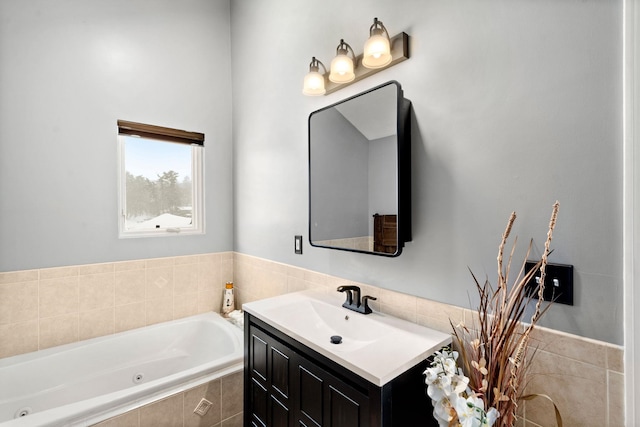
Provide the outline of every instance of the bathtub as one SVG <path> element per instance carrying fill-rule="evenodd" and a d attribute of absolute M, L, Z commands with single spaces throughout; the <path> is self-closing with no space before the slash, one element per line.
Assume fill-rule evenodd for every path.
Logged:
<path fill-rule="evenodd" d="M 47 426 L 87 426 L 171 395 L 241 370 L 243 366 L 243 332 L 217 314 L 212 312 L 195 316 L 7 358 L 0 360 L 0 427 Z"/>

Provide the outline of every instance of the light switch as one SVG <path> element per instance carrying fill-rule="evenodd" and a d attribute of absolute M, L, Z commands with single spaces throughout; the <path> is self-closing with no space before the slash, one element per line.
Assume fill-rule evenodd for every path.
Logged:
<path fill-rule="evenodd" d="M 294 249 L 296 254 L 302 254 L 302 236 L 300 235 L 296 235 L 294 241 Z"/>

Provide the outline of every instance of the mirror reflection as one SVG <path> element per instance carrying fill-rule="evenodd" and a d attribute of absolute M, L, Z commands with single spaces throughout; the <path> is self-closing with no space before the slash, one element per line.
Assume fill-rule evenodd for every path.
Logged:
<path fill-rule="evenodd" d="M 410 204 L 407 210 L 410 183 L 402 176 L 408 176 L 409 161 L 408 142 L 405 137 L 409 101 L 403 99 L 400 85 L 396 82 L 390 82 L 312 113 L 309 120 L 310 243 L 316 246 L 392 256 L 399 255 L 410 228 Z"/>

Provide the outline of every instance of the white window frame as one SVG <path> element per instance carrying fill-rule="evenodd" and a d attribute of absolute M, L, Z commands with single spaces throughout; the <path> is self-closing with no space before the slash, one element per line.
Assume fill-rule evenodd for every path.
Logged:
<path fill-rule="evenodd" d="M 173 236 L 205 234 L 204 207 L 204 134 L 126 121 L 118 119 L 118 222 L 119 238 L 132 238 Z M 126 228 L 126 172 L 125 143 L 126 137 L 138 137 L 163 143 L 171 142 L 187 144 L 191 145 L 191 152 L 192 210 L 192 225 L 188 227 L 166 227 L 153 229 L 135 230 Z"/>

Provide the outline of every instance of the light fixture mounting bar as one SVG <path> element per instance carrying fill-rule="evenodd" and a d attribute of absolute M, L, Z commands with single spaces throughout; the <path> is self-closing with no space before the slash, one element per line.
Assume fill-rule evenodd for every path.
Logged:
<path fill-rule="evenodd" d="M 339 84 L 330 81 L 328 72 L 324 74 L 325 80 L 325 95 L 329 94 L 383 70 L 403 61 L 409 58 L 409 48 L 408 41 L 409 37 L 406 33 L 401 32 L 390 39 L 390 43 L 392 59 L 388 65 L 382 68 L 372 69 L 367 68 L 362 65 L 363 54 L 357 55 L 355 63 L 357 65 L 354 70 L 355 78 L 351 82 Z"/>

